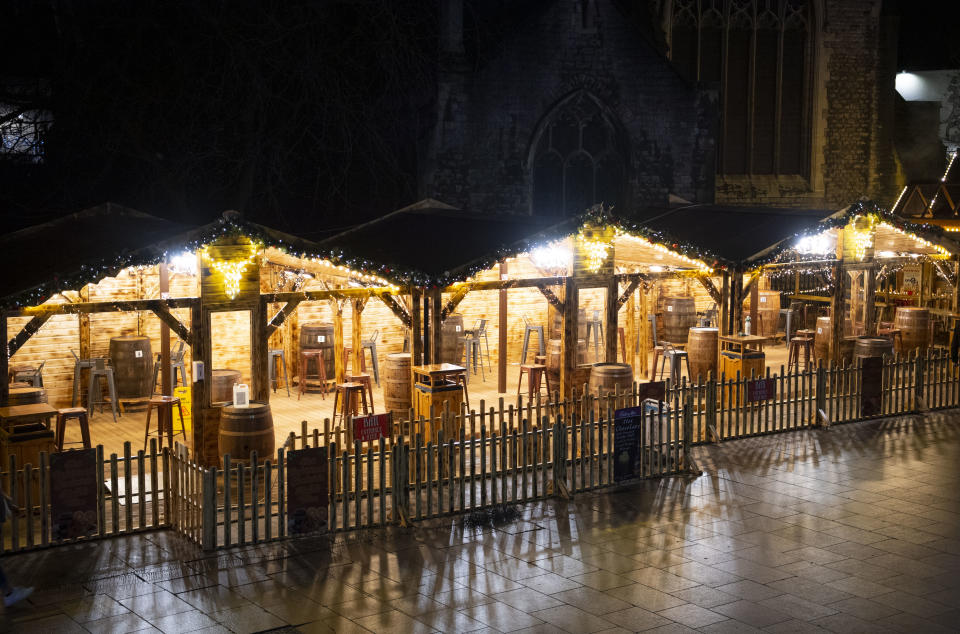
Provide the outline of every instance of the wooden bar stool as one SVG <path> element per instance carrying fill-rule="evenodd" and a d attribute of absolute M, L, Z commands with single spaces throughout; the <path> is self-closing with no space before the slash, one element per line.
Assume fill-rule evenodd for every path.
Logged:
<path fill-rule="evenodd" d="M 345 368 L 351 367 L 350 361 L 350 357 L 352 353 L 352 347 L 344 347 L 343 362 Z M 361 372 L 366 372 L 366 368 L 365 355 L 361 350 L 360 361 L 360 366 Z"/>
<path fill-rule="evenodd" d="M 348 371 L 345 376 L 347 382 L 360 383 L 364 388 L 366 393 L 369 397 L 370 413 L 375 413 L 374 402 L 372 388 L 373 382 L 371 374 L 364 372 L 354 374 Z"/>
<path fill-rule="evenodd" d="M 290 396 L 289 383 L 285 358 L 285 354 L 283 349 L 269 349 L 269 378 L 274 393 L 278 387 L 279 379 L 279 373 L 277 372 L 276 365 L 279 362 L 282 369 L 283 378 L 288 397 Z"/>
<path fill-rule="evenodd" d="M 533 399 L 535 392 L 540 394 L 544 376 L 546 379 L 547 397 L 551 392 L 550 379 L 546 372 L 546 366 L 541 364 L 521 364 L 520 369 L 517 394 L 520 395 L 523 376 L 527 373 L 528 383 L 528 398 Z"/>
<path fill-rule="evenodd" d="M 810 366 L 811 360 L 811 354 L 813 347 L 814 340 L 811 336 L 795 335 L 790 339 L 787 368 L 795 367 L 799 372 L 799 359 L 801 351 L 803 351 L 804 357 L 804 368 L 805 372 Z"/>
<path fill-rule="evenodd" d="M 307 349 L 300 352 L 298 399 L 307 391 L 309 380 L 319 381 L 323 400 L 327 391 L 327 378 L 325 372 L 325 368 L 322 349 Z M 310 360 L 313 360 L 317 369 L 313 376 L 309 376 L 308 367 Z"/>
<path fill-rule="evenodd" d="M 342 423 L 346 421 L 348 416 L 359 414 L 359 406 L 362 400 L 364 415 L 369 414 L 364 386 L 360 383 L 352 382 L 347 382 L 336 385 L 333 412 L 333 424 L 336 425 L 338 413 Z"/>
<path fill-rule="evenodd" d="M 183 413 L 180 398 L 172 396 L 153 396 L 149 400 L 145 430 L 144 452 L 146 451 L 149 437 L 151 416 L 153 409 L 157 408 L 157 426 L 158 448 L 162 448 L 162 442 L 164 431 L 166 432 L 170 449 L 173 450 L 173 405 L 177 406 L 182 422 L 183 420 Z M 182 423 L 181 425 L 180 435 L 186 438 Z"/>
<path fill-rule="evenodd" d="M 66 422 L 71 419 L 77 419 L 80 426 L 82 439 L 82 443 L 85 449 L 90 449 L 91 447 L 87 409 L 80 407 L 72 407 L 58 410 L 56 421 L 56 439 L 57 451 L 63 451 L 65 430 Z M 77 443 L 68 443 L 71 444 L 79 444 Z"/>

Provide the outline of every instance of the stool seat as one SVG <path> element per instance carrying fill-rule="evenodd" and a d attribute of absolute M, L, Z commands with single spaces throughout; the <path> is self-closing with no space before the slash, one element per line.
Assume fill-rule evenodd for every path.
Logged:
<path fill-rule="evenodd" d="M 333 413 L 333 424 L 336 425 L 337 417 L 339 415 L 342 423 L 346 422 L 348 416 L 359 414 L 359 408 L 361 401 L 363 406 L 364 415 L 369 414 L 368 405 L 366 398 L 366 392 L 362 383 L 356 382 L 344 382 L 336 385 L 335 389 Z"/>
<path fill-rule="evenodd" d="M 77 419 L 80 426 L 82 440 L 81 442 L 86 450 L 91 448 L 91 443 L 87 410 L 81 407 L 73 407 L 58 409 L 56 420 L 56 441 L 57 451 L 63 451 L 66 422 L 71 419 Z"/>
<path fill-rule="evenodd" d="M 801 351 L 804 353 L 804 371 L 808 370 L 811 364 L 811 354 L 813 349 L 814 339 L 812 336 L 796 334 L 790 339 L 788 357 L 787 368 L 795 367 L 799 372 L 799 359 Z"/>
<path fill-rule="evenodd" d="M 542 325 L 538 325 L 526 324 L 524 334 L 521 357 L 521 364 L 527 363 L 526 362 L 530 336 L 531 333 L 536 333 L 537 336 L 539 355 L 546 355 L 545 347 L 544 330 Z"/>
<path fill-rule="evenodd" d="M 276 364 L 279 362 L 282 369 L 284 384 L 288 397 L 290 396 L 289 383 L 285 358 L 285 353 L 283 349 L 269 349 L 268 356 L 269 378 L 274 393 L 278 387 L 279 379 L 279 375 L 276 369 Z"/>
<path fill-rule="evenodd" d="M 323 400 L 327 392 L 327 380 L 325 366 L 322 349 L 308 349 L 300 351 L 298 399 L 307 391 L 309 381 L 313 380 L 320 383 L 316 387 L 320 387 Z M 312 359 L 316 367 L 316 372 L 311 376 L 308 370 L 308 365 Z"/>
<path fill-rule="evenodd" d="M 369 398 L 370 412 L 375 413 L 373 394 L 372 390 L 373 382 L 371 374 L 366 372 L 356 373 L 348 372 L 345 376 L 347 383 L 359 383 L 365 390 Z"/>
<path fill-rule="evenodd" d="M 183 412 L 180 398 L 175 396 L 161 396 L 156 395 L 149 398 L 145 430 L 144 452 L 146 449 L 150 434 L 150 423 L 153 410 L 157 408 L 157 426 L 158 448 L 162 448 L 164 431 L 168 438 L 168 446 L 173 450 L 173 406 L 177 405 L 181 421 L 180 435 L 186 438 L 183 426 Z"/>

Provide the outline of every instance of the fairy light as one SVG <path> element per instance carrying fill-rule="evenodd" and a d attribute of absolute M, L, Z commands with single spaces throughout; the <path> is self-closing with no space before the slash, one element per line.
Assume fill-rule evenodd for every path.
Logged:
<path fill-rule="evenodd" d="M 607 258 L 607 254 L 612 246 L 610 242 L 600 240 L 590 237 L 582 231 L 577 237 L 580 248 L 585 256 L 586 268 L 592 272 L 597 272 L 603 265 Z"/>
<path fill-rule="evenodd" d="M 617 229 L 617 238 L 622 237 L 645 246 L 672 257 L 703 272 L 712 272 L 714 268 L 701 261 L 687 256 L 677 252 L 675 249 L 663 244 L 653 242 L 645 238 L 639 237 L 619 229 Z M 651 272 L 659 272 L 650 267 Z M 664 270 L 661 266 L 660 271 Z"/>
<path fill-rule="evenodd" d="M 241 281 L 244 273 L 248 266 L 256 260 L 260 245 L 252 241 L 248 246 L 250 252 L 245 258 L 225 260 L 215 258 L 210 254 L 209 245 L 204 245 L 201 249 L 201 256 L 208 261 L 213 269 L 220 273 L 223 279 L 224 291 L 228 298 L 232 300 L 239 294 Z"/>

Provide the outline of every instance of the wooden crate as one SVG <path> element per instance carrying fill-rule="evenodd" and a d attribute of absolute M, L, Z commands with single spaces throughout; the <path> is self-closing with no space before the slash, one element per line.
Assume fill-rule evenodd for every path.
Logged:
<path fill-rule="evenodd" d="M 12 433 L 0 430 L 0 457 L 3 461 L 3 471 L 8 470 L 10 465 L 10 457 L 14 456 L 16 460 L 16 467 L 19 471 L 28 463 L 36 470 L 40 467 L 40 452 L 53 453 L 56 448 L 54 431 L 41 423 L 18 425 L 16 431 Z M 31 484 L 31 504 L 38 504 L 40 500 L 40 484 L 38 479 Z M 17 491 L 18 504 L 22 505 L 25 499 L 25 491 Z"/>
<path fill-rule="evenodd" d="M 416 383 L 413 389 L 415 417 L 422 417 L 428 420 L 425 431 L 424 442 L 434 439 L 439 428 L 439 422 L 432 419 L 440 416 L 444 410 L 444 404 L 448 403 L 451 414 L 459 415 L 463 398 L 463 391 L 460 385 L 451 381 L 446 381 L 441 383 L 432 385 L 425 385 L 421 383 Z M 448 433 L 459 434 L 459 429 L 454 430 L 444 430 L 445 440 L 449 439 Z"/>
<path fill-rule="evenodd" d="M 748 379 L 751 377 L 751 373 L 757 377 L 763 376 L 765 371 L 765 354 L 757 351 L 749 351 L 742 354 L 728 351 L 724 351 L 720 355 L 719 373 L 721 376 L 725 375 L 728 380 L 736 378 L 739 371 L 741 378 Z"/>

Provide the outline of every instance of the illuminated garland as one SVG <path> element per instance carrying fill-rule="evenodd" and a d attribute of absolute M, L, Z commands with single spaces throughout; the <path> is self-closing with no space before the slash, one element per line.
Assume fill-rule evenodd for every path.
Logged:
<path fill-rule="evenodd" d="M 244 258 L 233 260 L 216 259 L 210 253 L 208 244 L 200 249 L 201 257 L 208 261 L 213 269 L 220 273 L 223 278 L 224 291 L 228 298 L 234 300 L 239 293 L 241 280 L 246 269 L 251 263 L 255 262 L 261 245 L 253 241 L 248 247 L 251 252 Z"/>

